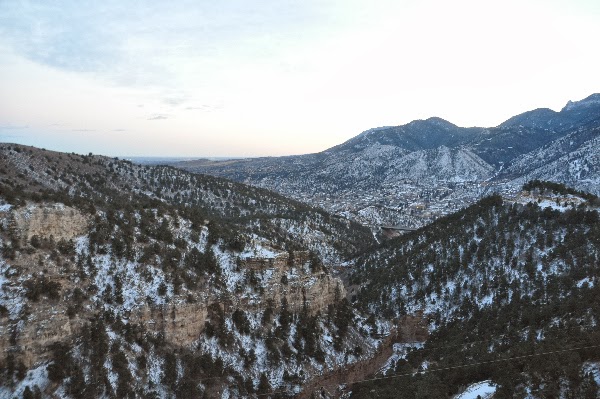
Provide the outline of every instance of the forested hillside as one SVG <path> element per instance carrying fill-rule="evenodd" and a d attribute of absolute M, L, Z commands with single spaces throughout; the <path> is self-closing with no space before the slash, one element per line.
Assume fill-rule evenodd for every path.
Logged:
<path fill-rule="evenodd" d="M 2 144 L 0 148 L 0 169 L 3 191 L 12 197 L 19 198 L 26 194 L 37 200 L 51 199 L 70 204 L 87 201 L 101 208 L 113 205 L 127 210 L 133 201 L 144 207 L 176 206 L 182 212 L 197 221 L 208 219 L 212 228 L 222 234 L 259 234 L 281 244 L 287 239 L 287 245 L 306 246 L 318 252 L 330 262 L 338 262 L 374 242 L 368 229 L 360 225 L 266 190 L 205 175 L 200 175 L 165 166 L 140 166 L 127 161 L 100 156 L 58 153 L 25 146 Z M 227 226 L 232 222 L 236 227 Z"/>
<path fill-rule="evenodd" d="M 314 394 L 330 397 L 449 398 L 475 386 L 495 390 L 495 398 L 597 397 L 600 373 L 599 296 L 600 239 L 599 198 L 555 182 L 529 181 L 518 195 L 485 197 L 474 205 L 400 237 L 375 245 L 369 229 L 267 191 L 167 167 L 140 166 L 113 158 L 58 153 L 16 145 L 0 145 L 0 303 L 1 397 L 87 397 L 289 397 Z"/>
<path fill-rule="evenodd" d="M 474 382 L 490 380 L 498 386 L 495 398 L 597 397 L 597 386 L 600 337 L 597 328 L 600 312 L 598 277 L 600 270 L 600 224 L 597 198 L 559 185 L 538 182 L 526 185 L 525 200 L 510 202 L 499 196 L 488 197 L 465 210 L 444 218 L 416 232 L 388 242 L 380 249 L 359 257 L 351 283 L 361 286 L 352 301 L 364 311 L 390 318 L 422 311 L 428 320 L 431 334 L 422 347 L 398 358 L 387 374 L 403 376 L 352 385 L 352 397 L 427 398 L 447 398 Z M 414 373 L 425 369 L 425 374 Z"/>
<path fill-rule="evenodd" d="M 361 316 L 347 304 L 343 282 L 331 273 L 333 267 L 373 241 L 370 232 L 363 227 L 267 191 L 211 177 L 196 175 L 166 167 L 140 167 L 125 161 L 100 156 L 64 154 L 15 145 L 1 145 L 0 174 L 0 396 L 87 398 L 96 397 L 246 397 L 277 390 L 279 397 L 293 396 L 311 378 L 335 367 L 369 357 L 379 343 L 360 328 Z"/>

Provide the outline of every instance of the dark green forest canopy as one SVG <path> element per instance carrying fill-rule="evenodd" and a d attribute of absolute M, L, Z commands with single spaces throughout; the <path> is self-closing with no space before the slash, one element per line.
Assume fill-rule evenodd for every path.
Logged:
<path fill-rule="evenodd" d="M 600 344 L 600 335 L 595 327 L 600 313 L 600 289 L 596 281 L 600 271 L 600 224 L 594 196 L 586 197 L 588 203 L 562 211 L 540 207 L 533 202 L 525 205 L 506 201 L 495 194 L 462 211 L 441 219 L 429 226 L 389 242 L 380 248 L 359 258 L 352 282 L 363 285 L 353 300 L 354 304 L 365 311 L 392 318 L 424 309 L 430 324 L 431 334 L 423 349 L 411 352 L 406 359 L 398 361 L 393 372 L 403 374 L 419 370 L 424 361 L 434 369 Z M 557 381 L 562 381 L 576 397 L 585 397 L 591 383 L 582 372 L 583 362 L 600 360 L 600 350 L 593 348 L 514 361 L 359 384 L 352 387 L 353 397 L 436 397 L 445 398 L 471 383 L 490 379 L 499 385 L 497 397 L 519 397 L 527 386 L 540 397 L 557 396 L 561 388 Z M 577 195 L 578 193 L 551 185 L 532 183 L 525 188 Z"/>
<path fill-rule="evenodd" d="M 600 206 L 600 199 L 596 195 L 577 190 L 576 190 L 561 183 L 537 180 L 533 180 L 523 185 L 523 190 L 529 192 L 534 192 L 543 193 L 548 192 L 561 195 L 571 195 L 580 197 L 586 200 L 591 205 L 596 206 Z"/>
<path fill-rule="evenodd" d="M 286 230 L 287 224 L 304 223 L 321 232 L 331 241 L 331 245 L 346 259 L 375 243 L 369 228 L 270 191 L 216 177 L 188 172 L 168 166 L 143 166 L 134 164 L 129 161 L 89 154 L 85 155 L 60 153 L 16 144 L 0 144 L 0 153 L 4 154 L 0 160 L 0 194 L 9 204 L 24 205 L 27 200 L 36 202 L 47 201 L 64 203 L 90 213 L 100 210 L 117 214 L 131 214 L 135 211 L 153 209 L 160 215 L 167 213 L 179 215 L 192 221 L 198 226 L 209 220 L 213 238 L 239 245 L 239 238 L 255 233 L 290 249 L 302 249 L 301 237 Z"/>

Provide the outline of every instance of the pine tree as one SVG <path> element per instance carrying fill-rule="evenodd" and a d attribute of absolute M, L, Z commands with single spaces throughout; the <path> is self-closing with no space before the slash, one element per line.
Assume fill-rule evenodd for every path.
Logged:
<path fill-rule="evenodd" d="M 271 385 L 267 377 L 264 372 L 260 374 L 259 384 L 257 389 L 257 393 L 263 395 L 271 391 Z"/>

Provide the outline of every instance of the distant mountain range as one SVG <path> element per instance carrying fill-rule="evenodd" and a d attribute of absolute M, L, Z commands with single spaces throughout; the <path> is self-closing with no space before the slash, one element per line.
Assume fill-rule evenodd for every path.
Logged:
<path fill-rule="evenodd" d="M 600 94 L 594 94 L 580 101 L 570 102 L 559 112 L 544 108 L 526 112 L 511 118 L 496 127 L 488 128 L 473 127 L 464 129 L 440 118 L 413 121 L 405 125 L 370 129 L 343 143 L 319 153 L 305 155 L 213 161 L 204 159 L 175 163 L 174 166 L 188 170 L 227 178 L 276 191 L 360 220 L 359 212 L 366 208 L 350 206 L 353 200 L 371 197 L 380 205 L 386 203 L 385 198 L 411 187 L 410 192 L 450 186 L 450 196 L 460 202 L 470 199 L 474 200 L 486 193 L 519 187 L 523 182 L 534 178 L 566 183 L 576 188 L 600 194 L 600 160 L 595 150 L 600 136 Z M 403 219 L 399 212 L 383 218 L 381 211 L 377 211 L 377 216 L 366 221 L 370 223 L 389 222 L 393 223 Z M 366 207 L 376 205 L 362 201 Z M 463 187 L 457 191 L 456 185 Z"/>
<path fill-rule="evenodd" d="M 600 198 L 560 184 L 536 181 L 517 187 L 520 181 L 532 178 L 566 180 L 598 190 L 598 104 L 594 97 L 567 106 L 545 122 L 535 113 L 493 129 L 462 129 L 435 118 L 396 128 L 373 130 L 324 153 L 297 157 L 221 162 L 222 167 L 263 164 L 263 173 L 284 190 L 295 185 L 306 190 L 303 199 L 338 206 L 338 213 L 357 218 L 422 223 L 440 212 L 448 215 L 401 236 L 376 243 L 371 229 L 272 192 L 212 176 L 195 174 L 167 166 L 148 166 L 102 156 L 59 153 L 21 145 L 0 144 L 0 397 L 137 398 L 296 397 L 395 398 L 465 398 L 483 387 L 495 397 L 558 397 L 597 398 L 600 372 L 600 279 Z M 510 151 L 494 153 L 492 144 L 502 142 Z M 525 150 L 531 143 L 516 138 L 536 137 L 537 148 Z M 489 189 L 504 192 L 475 201 Z M 544 134 L 540 125 L 555 126 Z"/>

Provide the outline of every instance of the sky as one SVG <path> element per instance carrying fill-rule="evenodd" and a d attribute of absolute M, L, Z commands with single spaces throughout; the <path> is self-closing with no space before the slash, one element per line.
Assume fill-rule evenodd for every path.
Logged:
<path fill-rule="evenodd" d="M 258 0 L 130 1 L 124 0 L 22 1 L 0 0 L 0 142 L 20 143 L 59 151 L 124 156 L 240 157 L 289 155 L 319 152 L 349 139 L 370 128 L 403 124 L 437 115 L 459 126 L 495 126 L 514 115 L 543 106 L 559 111 L 569 100 L 580 100 L 600 90 L 600 51 L 600 0 L 452 0 Z"/>

